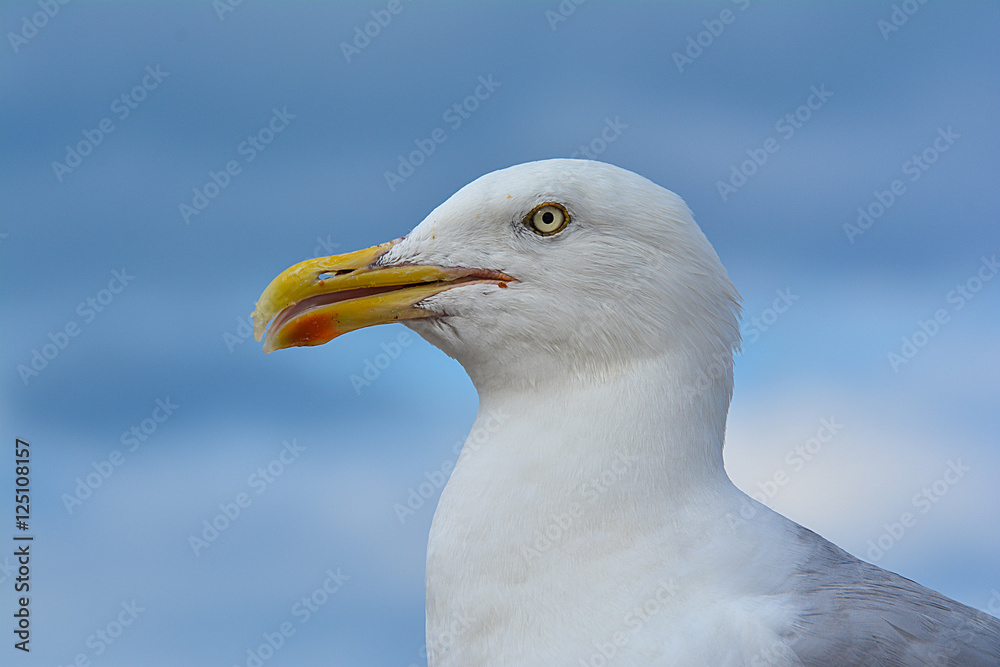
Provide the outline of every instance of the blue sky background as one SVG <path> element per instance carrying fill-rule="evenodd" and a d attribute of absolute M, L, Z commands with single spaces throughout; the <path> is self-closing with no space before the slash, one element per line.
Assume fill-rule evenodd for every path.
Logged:
<path fill-rule="evenodd" d="M 72 2 L 39 19 L 45 2 L 0 3 L 0 296 L 2 417 L 0 575 L 3 664 L 69 665 L 81 654 L 94 665 L 247 665 L 248 654 L 287 621 L 296 629 L 265 665 L 423 665 L 423 566 L 427 533 L 438 491 L 402 525 L 392 507 L 452 459 L 475 414 L 476 394 L 460 366 L 415 336 L 370 385 L 356 391 L 351 382 L 407 329 L 397 325 L 354 332 L 326 346 L 264 355 L 240 325 L 269 279 L 297 260 L 356 249 L 403 235 L 459 187 L 488 171 L 535 159 L 573 155 L 582 145 L 683 195 L 745 298 L 745 336 L 726 448 L 728 469 L 741 487 L 846 548 L 978 608 L 1000 612 L 999 279 L 975 284 L 977 271 L 1000 250 L 997 119 L 1000 5 L 986 2 L 927 2 L 892 33 L 879 30 L 900 2 L 599 3 L 535 3 L 406 3 L 349 62 L 342 50 L 388 3 L 244 2 L 225 13 L 203 2 Z M 28 657 L 12 648 L 13 441 L 18 436 L 32 446 L 32 651 Z M 853 244 L 843 228 L 898 178 L 907 189 Z M 383 175 L 439 127 L 448 138 L 393 191 Z M 725 201 L 716 184 L 771 137 L 780 148 Z M 241 171 L 187 224 L 178 209 L 232 159 Z M 188 541 L 242 492 L 253 502 L 196 556 Z M 941 308 L 948 319 L 911 360 L 894 370 L 886 358 Z M 124 459 L 90 496 L 69 513 L 63 498 L 118 449 Z M 350 578 L 303 624 L 292 608 L 338 570 Z M 58 176 L 52 167 L 107 118 L 114 128 L 74 169 Z M 259 493 L 248 479 L 292 441 L 305 450 Z M 251 162 L 239 145 L 268 125 L 275 108 L 295 116 Z M 131 453 L 121 436 L 153 416 L 158 398 L 179 406 Z M 481 76 L 500 84 L 457 128 L 443 114 L 474 92 Z M 775 124 L 808 101 L 813 85 L 833 93 L 790 137 Z M 956 137 L 915 182 L 902 170 L 949 128 Z M 824 418 L 841 425 L 800 470 L 785 455 L 816 436 Z M 115 101 L 142 83 L 148 67 L 168 74 L 122 119 Z M 62 330 L 78 331 L 36 376 L 19 371 Z M 100 640 L 132 601 L 143 610 L 109 645 Z M 970 280 L 981 289 L 958 310 L 948 293 Z M 906 511 L 916 519 L 898 541 L 883 534 Z M 690 39 L 706 46 L 680 69 L 673 55 L 688 48 Z M 783 314 L 768 313 L 780 289 L 797 297 Z M 121 270 L 135 277 L 117 294 L 101 293 Z M 965 471 L 955 484 L 940 482 L 950 460 Z M 597 141 L 608 121 L 624 126 L 609 144 Z M 913 498 L 938 481 L 934 503 Z M 107 301 L 90 315 L 87 298 Z"/>

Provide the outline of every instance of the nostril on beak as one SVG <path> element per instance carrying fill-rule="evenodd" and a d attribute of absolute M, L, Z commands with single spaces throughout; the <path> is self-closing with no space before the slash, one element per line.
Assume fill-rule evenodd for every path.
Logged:
<path fill-rule="evenodd" d="M 349 273 L 353 271 L 352 269 L 341 269 L 343 270 L 329 271 L 325 271 L 319 274 L 317 277 L 318 280 L 323 281 L 331 278 Z"/>

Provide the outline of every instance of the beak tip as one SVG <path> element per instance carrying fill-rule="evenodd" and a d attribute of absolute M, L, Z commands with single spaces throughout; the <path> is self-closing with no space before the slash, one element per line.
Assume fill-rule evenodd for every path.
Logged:
<path fill-rule="evenodd" d="M 264 317 L 259 308 L 252 313 L 251 318 L 253 325 L 253 333 L 255 341 L 259 342 L 263 339 L 267 326 L 267 321 Z"/>

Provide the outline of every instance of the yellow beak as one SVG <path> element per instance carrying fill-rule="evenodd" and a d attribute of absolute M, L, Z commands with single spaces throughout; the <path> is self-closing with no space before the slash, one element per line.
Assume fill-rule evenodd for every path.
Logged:
<path fill-rule="evenodd" d="M 289 347 L 321 345 L 344 333 L 369 326 L 402 320 L 434 316 L 432 312 L 415 306 L 418 302 L 442 291 L 474 282 L 496 284 L 503 287 L 514 278 L 497 271 L 417 265 L 373 266 L 399 239 L 369 248 L 341 255 L 304 261 L 289 268 L 274 279 L 261 295 L 253 314 L 255 339 L 259 341 L 263 338 L 265 353 Z M 272 324 L 265 337 L 268 322 Z"/>

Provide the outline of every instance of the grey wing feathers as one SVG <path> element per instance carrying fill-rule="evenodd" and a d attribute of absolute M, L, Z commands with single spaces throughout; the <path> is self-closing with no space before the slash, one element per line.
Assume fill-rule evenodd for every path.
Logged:
<path fill-rule="evenodd" d="M 852 665 L 876 667 L 1000 667 L 1000 620 L 942 595 L 903 577 L 856 558 L 809 530 L 798 526 L 800 541 L 808 543 L 812 556 L 803 563 L 791 584 L 794 595 L 802 605 L 803 612 L 793 634 L 788 639 L 801 663 L 808 667 L 827 667 Z"/>

